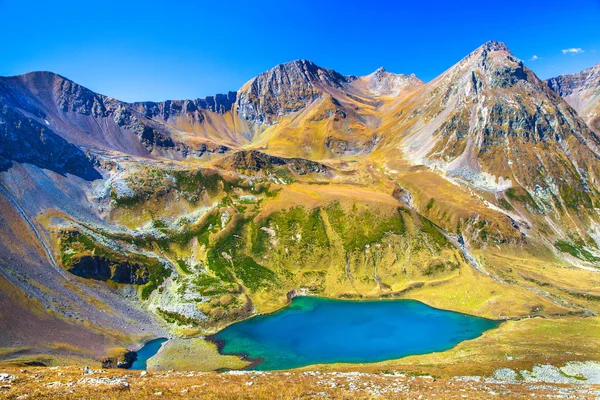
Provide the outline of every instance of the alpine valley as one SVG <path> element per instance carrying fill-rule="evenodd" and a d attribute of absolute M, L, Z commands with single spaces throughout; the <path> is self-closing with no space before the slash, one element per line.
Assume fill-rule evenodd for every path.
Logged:
<path fill-rule="evenodd" d="M 445 351 L 368 364 L 324 364 L 320 370 L 400 371 L 441 376 L 492 374 L 500 368 L 529 369 L 535 365 L 600 360 L 600 64 L 578 74 L 541 80 L 501 43 L 490 40 L 427 84 L 414 75 L 395 74 L 380 68 L 368 76 L 345 76 L 302 59 L 278 65 L 247 82 L 238 91 L 192 100 L 127 103 L 91 91 L 59 75 L 46 71 L 0 78 L 0 361 L 5 366 L 64 364 L 129 367 L 139 347 L 152 339 L 168 338 L 157 355 L 148 360 L 148 369 L 208 371 L 245 368 L 250 363 L 241 356 L 220 354 L 209 336 L 242 319 L 283 309 L 297 295 L 351 300 L 412 299 L 440 309 L 501 321 L 498 327 Z"/>

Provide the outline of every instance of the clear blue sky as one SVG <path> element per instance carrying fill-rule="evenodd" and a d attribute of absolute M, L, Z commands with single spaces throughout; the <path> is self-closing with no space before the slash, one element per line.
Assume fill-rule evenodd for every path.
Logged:
<path fill-rule="evenodd" d="M 600 0 L 569 0 L 439 1 L 427 0 L 385 1 L 269 0 L 258 1 L 221 0 L 199 1 L 188 0 L 170 1 L 0 0 L 0 75 L 14 75 L 36 70 L 49 70 L 65 76 L 95 91 L 127 101 L 193 98 L 238 89 L 245 81 L 279 63 L 304 58 L 345 74 L 365 75 L 382 65 L 391 72 L 414 73 L 425 81 L 432 79 L 481 44 L 491 39 L 505 42 L 511 50 L 542 78 L 579 71 L 600 62 Z M 581 49 L 565 54 L 565 49 Z"/>

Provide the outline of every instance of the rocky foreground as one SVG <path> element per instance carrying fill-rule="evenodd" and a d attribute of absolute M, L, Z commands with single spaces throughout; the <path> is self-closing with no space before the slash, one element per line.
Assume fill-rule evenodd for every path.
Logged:
<path fill-rule="evenodd" d="M 258 372 L 240 371 L 224 373 L 171 372 L 156 372 L 116 370 L 93 370 L 74 367 L 40 367 L 3 369 L 0 373 L 0 398 L 14 399 L 69 398 L 103 399 L 176 398 L 229 399 L 233 398 L 252 399 L 274 398 L 283 399 L 314 398 L 356 399 L 361 398 L 492 399 L 549 398 L 596 399 L 600 397 L 600 363 L 570 363 L 560 369 L 549 365 L 536 366 L 530 371 L 497 370 L 493 377 L 486 378 L 469 376 L 441 379 L 430 376 L 409 376 L 396 372 L 374 374 L 355 372 Z"/>

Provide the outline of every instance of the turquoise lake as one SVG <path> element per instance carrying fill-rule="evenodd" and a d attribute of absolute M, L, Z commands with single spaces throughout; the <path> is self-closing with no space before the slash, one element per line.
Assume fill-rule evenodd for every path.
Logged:
<path fill-rule="evenodd" d="M 273 314 L 259 316 L 231 325 L 213 336 L 219 344 L 221 354 L 242 354 L 258 363 L 252 368 L 258 370 L 273 370 L 294 368 L 312 364 L 341 362 L 356 363 L 374 362 L 400 358 L 406 356 L 448 350 L 464 340 L 476 338 L 487 330 L 498 327 L 500 322 L 432 308 L 420 302 L 411 300 L 356 301 L 336 300 L 310 297 L 294 298 L 291 305 Z"/>
<path fill-rule="evenodd" d="M 134 370 L 147 370 L 147 360 L 155 355 L 159 350 L 164 342 L 168 340 L 165 338 L 159 338 L 148 342 L 137 352 L 137 358 L 129 369 Z"/>

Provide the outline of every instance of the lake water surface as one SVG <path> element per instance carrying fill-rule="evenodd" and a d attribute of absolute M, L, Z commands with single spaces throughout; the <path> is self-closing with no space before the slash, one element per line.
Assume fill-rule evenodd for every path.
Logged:
<path fill-rule="evenodd" d="M 253 367 L 258 370 L 273 370 L 294 368 L 319 363 L 349 362 L 354 363 L 373 362 L 399 358 L 410 355 L 429 353 L 450 349 L 462 341 L 479 337 L 484 331 L 497 327 L 500 322 L 432 308 L 420 302 L 411 300 L 356 301 L 337 300 L 311 297 L 298 297 L 293 300 L 291 305 L 273 314 L 259 316 L 231 325 L 213 336 L 219 344 L 221 354 L 243 354 L 260 362 Z"/>
<path fill-rule="evenodd" d="M 129 369 L 134 370 L 147 370 L 147 360 L 155 355 L 159 350 L 164 342 L 168 340 L 165 338 L 159 338 L 150 341 L 145 344 L 137 353 L 137 358 Z"/>

